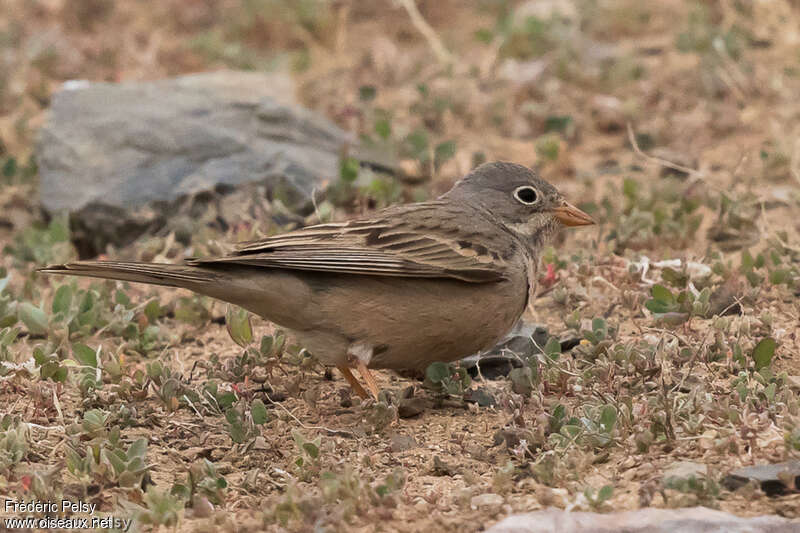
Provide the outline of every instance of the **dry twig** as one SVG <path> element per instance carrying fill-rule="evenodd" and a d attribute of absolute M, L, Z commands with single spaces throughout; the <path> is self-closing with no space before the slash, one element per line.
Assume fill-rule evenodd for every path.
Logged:
<path fill-rule="evenodd" d="M 705 174 L 700 171 L 657 157 L 644 153 L 640 148 L 636 140 L 633 128 L 629 121 L 627 124 L 628 137 L 634 152 L 641 157 L 647 160 L 658 164 L 665 167 L 685 173 L 696 179 L 701 179 L 705 177 Z"/>
<path fill-rule="evenodd" d="M 428 43 L 440 63 L 447 65 L 453 63 L 453 55 L 448 51 L 435 31 L 424 18 L 420 12 L 414 0 L 395 0 L 395 2 L 406 10 L 414 27 L 421 33 Z"/>

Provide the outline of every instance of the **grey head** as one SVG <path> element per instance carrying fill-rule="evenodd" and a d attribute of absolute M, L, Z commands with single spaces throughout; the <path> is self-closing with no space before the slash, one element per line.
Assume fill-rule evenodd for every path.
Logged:
<path fill-rule="evenodd" d="M 594 224 L 594 220 L 586 213 L 568 203 L 555 187 L 537 175 L 535 171 L 522 165 L 508 162 L 491 162 L 479 166 L 454 185 L 442 198 L 449 201 L 455 201 L 479 210 L 532 246 L 538 248 L 551 237 L 560 226 L 578 226 Z"/>

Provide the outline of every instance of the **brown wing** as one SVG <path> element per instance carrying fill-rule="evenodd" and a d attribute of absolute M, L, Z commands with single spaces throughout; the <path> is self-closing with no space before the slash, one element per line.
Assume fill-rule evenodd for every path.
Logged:
<path fill-rule="evenodd" d="M 484 235 L 486 228 L 480 228 L 477 220 L 454 211 L 442 201 L 388 209 L 373 219 L 316 225 L 257 241 L 240 244 L 232 253 L 225 257 L 190 260 L 194 265 L 228 263 L 277 268 L 387 276 L 416 277 L 445 277 L 471 282 L 483 282 L 496 281 L 504 278 L 504 259 L 499 252 L 484 244 L 476 245 L 473 240 L 496 243 L 497 239 L 475 238 Z"/>

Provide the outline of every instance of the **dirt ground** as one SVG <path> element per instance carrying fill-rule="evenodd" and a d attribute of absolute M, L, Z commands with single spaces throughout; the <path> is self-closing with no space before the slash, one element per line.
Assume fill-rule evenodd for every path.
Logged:
<path fill-rule="evenodd" d="M 703 505 L 745 516 L 769 514 L 800 518 L 800 496 L 792 482 L 775 495 L 752 482 L 734 490 L 724 479 L 735 468 L 797 459 L 800 448 L 800 90 L 800 4 L 794 0 L 640 2 L 632 0 L 498 1 L 419 0 L 419 19 L 399 1 L 168 0 L 157 4 L 106 0 L 0 0 L 0 244 L 3 248 L 0 304 L 0 493 L 13 500 L 71 500 L 98 503 L 100 514 L 136 518 L 134 527 L 194 531 L 481 531 L 511 513 L 554 507 L 601 511 Z M 36 172 L 29 160 L 51 96 L 66 79 L 143 80 L 220 68 L 289 71 L 297 83 L 299 102 L 398 155 L 405 177 L 359 184 L 343 198 L 326 200 L 334 219 L 345 219 L 390 203 L 435 197 L 481 160 L 509 160 L 535 167 L 569 199 L 599 220 L 596 227 L 563 233 L 542 260 L 537 298 L 523 319 L 577 345 L 563 352 L 519 357 L 525 365 L 508 378 L 459 382 L 453 367 L 447 393 L 440 385 L 378 371 L 381 401 L 359 402 L 337 371 L 328 372 L 298 347 L 276 348 L 280 333 L 254 317 L 252 326 L 225 305 L 184 292 L 140 286 L 47 278 L 32 271 L 40 263 L 71 258 L 75 252 L 37 207 Z M 177 243 L 166 230 L 108 254 L 176 260 L 208 249 L 205 240 Z M 287 229 L 258 219 L 249 230 L 204 231 L 203 239 L 233 240 Z"/>

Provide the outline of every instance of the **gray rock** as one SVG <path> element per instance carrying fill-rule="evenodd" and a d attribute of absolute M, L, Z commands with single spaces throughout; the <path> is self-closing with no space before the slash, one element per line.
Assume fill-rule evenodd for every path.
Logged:
<path fill-rule="evenodd" d="M 419 447 L 419 445 L 413 436 L 394 433 L 390 436 L 390 453 L 398 453 Z"/>
<path fill-rule="evenodd" d="M 670 533 L 676 532 L 687 533 L 791 533 L 800 531 L 800 521 L 788 519 L 773 515 L 747 518 L 743 518 L 727 513 L 702 507 L 676 509 L 661 509 L 651 508 L 608 514 L 585 512 L 569 512 L 558 509 L 547 509 L 542 511 L 510 516 L 488 529 L 486 533 Z"/>
<path fill-rule="evenodd" d="M 503 496 L 492 493 L 487 493 L 473 496 L 470 501 L 470 505 L 472 509 L 477 509 L 497 507 L 501 506 L 504 502 Z"/>
<path fill-rule="evenodd" d="M 521 367 L 526 360 L 535 354 L 541 353 L 550 336 L 546 328 L 540 325 L 519 321 L 511 332 L 495 346 L 484 352 L 465 357 L 461 361 L 461 365 L 467 369 L 473 379 L 478 379 L 482 377 L 488 380 L 495 380 L 503 378 L 509 375 L 512 369 Z M 568 351 L 578 344 L 580 339 L 574 338 L 566 338 L 561 340 L 561 346 L 562 352 Z"/>
<path fill-rule="evenodd" d="M 70 211 L 74 226 L 83 227 L 93 240 L 92 246 L 102 249 L 106 240 L 121 246 L 145 231 L 164 224 L 179 199 L 207 191 L 226 191 L 248 182 L 259 182 L 278 192 L 288 206 L 308 205 L 313 190 L 338 177 L 341 153 L 355 140 L 326 119 L 294 104 L 292 80 L 285 74 L 222 71 L 149 82 L 109 83 L 67 82 L 53 98 L 49 118 L 42 129 L 35 153 L 41 177 L 40 193 L 42 206 L 49 212 Z"/>
<path fill-rule="evenodd" d="M 756 481 L 767 495 L 779 495 L 788 492 L 795 492 L 800 489 L 800 461 L 788 461 L 782 463 L 758 465 L 740 468 L 732 471 L 723 479 L 723 485 L 731 490 L 736 490 L 750 481 Z"/>

